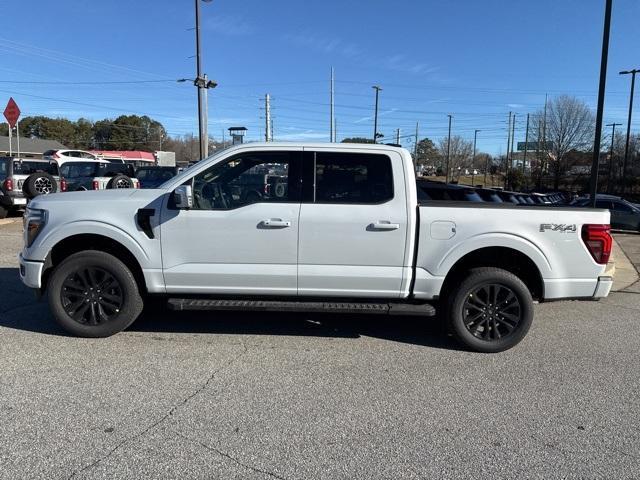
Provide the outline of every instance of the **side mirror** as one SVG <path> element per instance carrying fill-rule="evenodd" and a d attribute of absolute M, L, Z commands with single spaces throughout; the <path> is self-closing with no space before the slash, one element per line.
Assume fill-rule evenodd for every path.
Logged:
<path fill-rule="evenodd" d="M 176 188 L 173 193 L 173 197 L 176 208 L 181 209 L 189 209 L 193 207 L 193 202 L 192 187 L 189 185 L 181 185 Z"/>

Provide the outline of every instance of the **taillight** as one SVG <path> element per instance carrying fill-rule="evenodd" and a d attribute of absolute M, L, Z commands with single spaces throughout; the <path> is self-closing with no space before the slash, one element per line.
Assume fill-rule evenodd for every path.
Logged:
<path fill-rule="evenodd" d="M 60 184 L 60 191 L 62 192 L 66 192 L 67 190 L 67 183 L 65 179 L 63 178 L 61 178 L 60 181 L 59 186 Z"/>
<path fill-rule="evenodd" d="M 95 180 L 92 183 L 92 189 L 94 190 L 98 190 L 99 188 L 99 182 Z"/>
<path fill-rule="evenodd" d="M 7 177 L 4 181 L 3 183 L 3 187 L 5 191 L 13 191 L 14 183 L 13 185 L 13 180 L 11 177 Z"/>
<path fill-rule="evenodd" d="M 596 262 L 600 264 L 607 264 L 609 260 L 612 248 L 612 238 L 610 234 L 611 225 L 597 224 L 585 224 L 582 228 L 582 239 L 590 253 Z"/>
<path fill-rule="evenodd" d="M 141 182 L 137 181 L 139 182 L 134 182 L 134 188 L 138 188 L 137 189 L 141 188 Z"/>

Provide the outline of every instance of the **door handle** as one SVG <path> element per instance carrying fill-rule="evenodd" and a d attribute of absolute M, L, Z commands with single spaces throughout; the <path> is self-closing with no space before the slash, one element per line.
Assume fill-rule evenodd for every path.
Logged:
<path fill-rule="evenodd" d="M 387 231 L 392 230 L 396 230 L 400 228 L 400 225 L 397 223 L 392 223 L 389 221 L 378 221 L 369 225 L 369 229 L 374 230 L 383 230 Z"/>
<path fill-rule="evenodd" d="M 271 219 L 267 219 L 260 222 L 259 227 L 266 228 L 286 228 L 291 226 L 291 221 L 285 221 L 281 219 L 277 218 L 273 218 Z"/>

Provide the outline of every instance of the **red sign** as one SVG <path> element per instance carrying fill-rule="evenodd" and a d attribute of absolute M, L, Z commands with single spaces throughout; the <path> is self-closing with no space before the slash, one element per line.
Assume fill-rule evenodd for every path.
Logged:
<path fill-rule="evenodd" d="M 11 128 L 14 128 L 19 117 L 21 112 L 17 104 L 11 96 L 8 102 L 6 107 L 4 111 L 4 115 L 8 122 Z"/>

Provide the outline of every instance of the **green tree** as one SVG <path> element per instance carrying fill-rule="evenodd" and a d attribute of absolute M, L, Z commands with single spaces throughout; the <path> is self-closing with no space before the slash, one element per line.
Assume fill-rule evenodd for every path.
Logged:
<path fill-rule="evenodd" d="M 418 142 L 417 153 L 417 158 L 413 160 L 417 164 L 433 164 L 437 158 L 439 154 L 437 148 L 432 140 L 428 138 L 424 138 Z"/>

